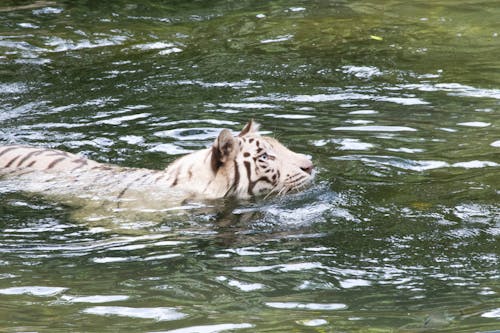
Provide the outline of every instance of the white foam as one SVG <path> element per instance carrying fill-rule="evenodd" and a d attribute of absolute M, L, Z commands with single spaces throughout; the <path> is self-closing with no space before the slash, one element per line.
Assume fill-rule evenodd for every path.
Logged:
<path fill-rule="evenodd" d="M 466 122 L 458 123 L 457 125 L 469 127 L 487 127 L 491 125 L 491 123 L 483 122 L 475 121 L 477 122 Z"/>
<path fill-rule="evenodd" d="M 305 262 L 307 263 L 285 264 L 278 265 L 258 266 L 247 266 L 235 267 L 232 269 L 244 272 L 251 273 L 266 271 L 276 269 L 282 272 L 289 272 L 307 270 L 315 269 L 324 267 L 321 263 L 313 262 Z"/>
<path fill-rule="evenodd" d="M 396 152 L 408 153 L 410 154 L 423 152 L 424 150 L 425 149 L 413 148 L 408 148 L 403 147 L 399 148 L 390 148 L 386 149 L 389 151 Z"/>
<path fill-rule="evenodd" d="M 139 114 L 135 114 L 112 118 L 98 121 L 96 124 L 101 124 L 118 125 L 122 124 L 122 123 L 138 119 L 146 118 L 152 115 L 149 113 L 141 113 Z"/>
<path fill-rule="evenodd" d="M 89 308 L 83 310 L 84 313 L 105 316 L 113 315 L 126 317 L 148 319 L 153 319 L 159 321 L 165 321 L 178 320 L 186 317 L 186 314 L 179 312 L 174 308 L 163 307 L 151 308 L 140 308 L 117 306 L 97 306 Z"/>
<path fill-rule="evenodd" d="M 36 29 L 40 27 L 36 25 L 31 23 L 18 23 L 18 27 L 19 26 L 23 28 Z"/>
<path fill-rule="evenodd" d="M 60 287 L 33 286 L 24 286 L 22 287 L 15 287 L 0 289 L 0 294 L 9 295 L 29 295 L 41 297 L 47 297 L 54 296 L 68 290 L 68 288 Z"/>
<path fill-rule="evenodd" d="M 53 37 L 49 38 L 46 45 L 55 47 L 52 52 L 61 52 L 78 50 L 82 49 L 95 48 L 109 46 L 119 45 L 128 39 L 126 36 L 109 36 L 111 37 L 98 39 L 92 41 L 87 39 L 84 39 L 76 42 L 72 40 L 64 39 L 57 37 Z"/>
<path fill-rule="evenodd" d="M 491 143 L 490 146 L 495 147 L 500 147 L 500 140 L 498 140 L 496 141 Z"/>
<path fill-rule="evenodd" d="M 280 114 L 269 113 L 264 115 L 264 116 L 271 117 L 278 119 L 308 119 L 315 118 L 315 116 L 311 115 L 292 114 Z"/>
<path fill-rule="evenodd" d="M 352 75 L 358 78 L 364 79 L 368 79 L 373 77 L 375 76 L 379 76 L 383 74 L 378 68 L 371 66 L 343 66 L 342 68 L 341 66 L 341 71 L 346 74 Z"/>
<path fill-rule="evenodd" d="M 129 299 L 130 297 L 126 295 L 103 295 L 81 296 L 75 296 L 63 295 L 61 298 L 62 301 L 70 302 L 71 303 L 105 303 L 110 302 L 123 301 Z"/>
<path fill-rule="evenodd" d="M 366 115 L 373 114 L 377 114 L 380 112 L 373 110 L 355 110 L 357 111 L 353 111 L 349 112 L 349 114 L 354 115 Z"/>
<path fill-rule="evenodd" d="M 59 14 L 63 12 L 63 9 L 61 8 L 49 7 L 45 7 L 43 8 L 34 10 L 31 12 L 35 15 L 54 14 Z"/>
<path fill-rule="evenodd" d="M 500 165 L 497 162 L 473 160 L 475 161 L 460 162 L 452 164 L 452 167 L 462 168 L 469 169 L 477 168 L 492 167 L 496 167 Z"/>
<path fill-rule="evenodd" d="M 324 319 L 311 319 L 309 320 L 303 320 L 297 321 L 298 324 L 310 327 L 316 327 L 320 326 L 325 325 L 329 322 L 328 321 Z"/>
<path fill-rule="evenodd" d="M 216 278 L 216 279 L 221 282 L 226 282 L 229 286 L 237 288 L 242 291 L 245 292 L 249 292 L 257 290 L 265 289 L 265 285 L 264 285 L 260 283 L 252 283 L 244 282 L 233 279 L 228 279 L 228 278 L 224 276 L 220 276 Z"/>
<path fill-rule="evenodd" d="M 481 315 L 481 317 L 488 318 L 500 318 L 500 308 L 497 308 L 490 311 L 486 312 Z"/>
<path fill-rule="evenodd" d="M 378 126 L 375 125 L 371 126 L 360 126 L 342 127 L 338 127 L 332 128 L 332 130 L 337 131 L 358 131 L 379 132 L 393 132 L 414 131 L 418 131 L 415 129 L 410 127 L 400 126 Z"/>
<path fill-rule="evenodd" d="M 277 38 L 261 40 L 260 42 L 263 44 L 274 43 L 286 41 L 291 40 L 293 37 L 293 35 L 283 35 L 279 36 L 275 37 Z"/>
<path fill-rule="evenodd" d="M 309 303 L 287 302 L 266 302 L 265 304 L 270 307 L 280 309 L 297 309 L 306 310 L 325 311 L 342 310 L 347 309 L 347 305 L 342 303 Z"/>
<path fill-rule="evenodd" d="M 175 47 L 176 46 L 172 43 L 164 42 L 154 42 L 152 43 L 148 43 L 135 45 L 134 48 L 144 50 L 153 50 L 169 48 Z"/>
<path fill-rule="evenodd" d="M 119 137 L 119 140 L 127 142 L 128 144 L 135 145 L 140 144 L 145 142 L 145 139 L 141 136 L 129 135 L 125 135 L 127 136 L 123 136 Z"/>
<path fill-rule="evenodd" d="M 171 330 L 167 331 L 155 332 L 149 332 L 152 333 L 219 333 L 227 331 L 232 331 L 238 329 L 246 329 L 254 327 L 254 325 L 247 323 L 243 323 L 241 324 L 220 324 L 212 325 L 194 326 Z"/>
<path fill-rule="evenodd" d="M 347 139 L 333 140 L 333 141 L 341 146 L 336 149 L 343 150 L 369 150 L 374 147 L 374 145 L 370 143 L 361 142 L 359 139 L 355 139 L 345 138 Z"/>
<path fill-rule="evenodd" d="M 345 289 L 353 288 L 357 287 L 366 286 L 370 286 L 371 284 L 371 282 L 363 279 L 347 279 L 339 281 L 341 287 Z"/>

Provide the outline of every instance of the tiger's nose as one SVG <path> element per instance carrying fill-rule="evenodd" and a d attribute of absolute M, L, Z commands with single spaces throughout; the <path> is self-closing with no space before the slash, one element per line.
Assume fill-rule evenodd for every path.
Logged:
<path fill-rule="evenodd" d="M 300 167 L 302 171 L 303 171 L 309 174 L 312 174 L 314 167 L 313 163 L 311 161 L 307 160 L 306 161 L 308 162 L 303 162 L 303 165 Z"/>

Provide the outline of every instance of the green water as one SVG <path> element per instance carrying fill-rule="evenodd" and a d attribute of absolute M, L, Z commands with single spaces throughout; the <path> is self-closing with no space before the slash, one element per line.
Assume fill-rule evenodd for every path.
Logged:
<path fill-rule="evenodd" d="M 208 207 L 165 213 L 161 223 L 146 220 L 118 221 L 115 226 L 83 223 L 74 217 L 75 208 L 39 195 L 24 193 L 21 188 L 0 187 L 0 332 L 483 332 L 500 330 L 500 265 L 499 260 L 500 196 L 500 5 L 492 1 L 6 1 L 0 2 L 0 143 L 19 143 L 67 150 L 103 162 L 136 167 L 161 168 L 183 153 L 209 145 L 222 127 L 238 131 L 250 117 L 262 122 L 262 129 L 296 151 L 310 155 L 318 171 L 314 185 L 305 191 L 280 198 L 205 203 Z"/>

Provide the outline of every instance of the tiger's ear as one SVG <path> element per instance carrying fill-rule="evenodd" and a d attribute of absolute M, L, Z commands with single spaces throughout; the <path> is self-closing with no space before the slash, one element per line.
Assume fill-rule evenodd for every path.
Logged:
<path fill-rule="evenodd" d="M 239 149 L 237 141 L 229 130 L 225 129 L 220 132 L 218 137 L 215 141 L 212 147 L 212 151 L 211 164 L 213 171 L 215 172 L 225 163 L 234 159 Z"/>
<path fill-rule="evenodd" d="M 254 133 L 258 132 L 259 128 L 260 128 L 260 124 L 256 123 L 252 118 L 245 126 L 238 136 L 241 137 L 246 135 L 250 133 Z"/>

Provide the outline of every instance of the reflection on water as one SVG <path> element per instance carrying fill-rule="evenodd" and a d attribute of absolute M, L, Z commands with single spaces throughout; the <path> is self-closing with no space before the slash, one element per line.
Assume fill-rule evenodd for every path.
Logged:
<path fill-rule="evenodd" d="M 10 332 L 105 331 L 172 332 L 316 332 L 320 331 L 379 332 L 484 332 L 498 330 L 500 206 L 498 113 L 500 96 L 498 6 L 475 1 L 449 2 L 308 2 L 257 2 L 169 3 L 151 1 L 85 2 L 37 1 L 0 3 L 0 143 L 21 143 L 77 152 L 101 162 L 160 169 L 182 154 L 209 146 L 222 127 L 237 131 L 250 117 L 263 123 L 263 132 L 312 157 L 318 171 L 316 183 L 305 191 L 282 197 L 239 202 L 225 200 L 141 212 L 136 215 L 115 213 L 82 221 L 79 209 L 40 195 L 30 195 L 6 180 L 0 180 L 0 330 Z"/>

